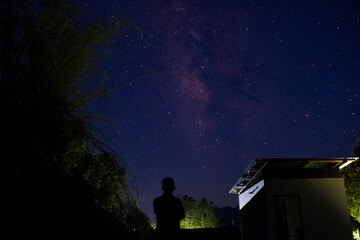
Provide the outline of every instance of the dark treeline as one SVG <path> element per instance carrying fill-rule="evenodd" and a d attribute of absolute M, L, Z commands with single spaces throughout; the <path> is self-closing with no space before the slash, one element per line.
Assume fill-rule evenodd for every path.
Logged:
<path fill-rule="evenodd" d="M 123 30 L 132 26 L 121 19 L 102 20 L 86 22 L 78 8 L 61 0 L 10 0 L 0 2 L 0 93 L 1 115 L 0 200 L 1 239 L 17 239 L 21 237 L 43 239 L 133 239 L 144 238 L 149 229 L 149 220 L 139 209 L 127 176 L 125 164 L 119 156 L 99 140 L 98 131 L 90 124 L 94 118 L 81 107 L 103 91 L 102 84 L 105 77 L 97 67 L 103 57 L 101 53 L 114 38 L 118 38 Z"/>

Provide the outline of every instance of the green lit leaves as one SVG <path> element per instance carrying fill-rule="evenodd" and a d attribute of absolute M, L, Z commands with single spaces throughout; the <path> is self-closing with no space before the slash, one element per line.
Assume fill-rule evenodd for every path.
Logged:
<path fill-rule="evenodd" d="M 346 194 L 349 208 L 351 216 L 355 218 L 358 221 L 360 221 L 360 162 L 359 160 L 342 169 L 341 173 L 342 172 L 344 180 L 346 190 Z M 354 157 L 360 157 L 360 137 L 357 141 L 357 143 L 354 147 L 353 152 L 354 150 Z"/>
<path fill-rule="evenodd" d="M 185 219 L 180 221 L 180 226 L 182 229 L 186 229 L 209 228 L 216 228 L 218 225 L 218 220 L 214 213 L 215 209 L 212 202 L 208 202 L 205 198 L 202 199 L 198 202 L 191 197 L 186 195 L 181 199 L 185 212 Z"/>

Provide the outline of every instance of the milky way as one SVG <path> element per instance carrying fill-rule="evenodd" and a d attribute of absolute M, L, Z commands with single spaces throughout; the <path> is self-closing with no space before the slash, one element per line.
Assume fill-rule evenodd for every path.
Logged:
<path fill-rule="evenodd" d="M 118 133 L 119 139 L 109 139 L 110 143 L 129 165 L 137 181 L 140 206 L 153 221 L 152 200 L 161 193 L 160 185 L 161 179 L 167 176 L 173 176 L 177 184 L 176 194 L 189 195 L 199 200 L 204 196 L 219 206 L 237 206 L 237 197 L 227 193 L 252 159 L 264 157 L 337 157 L 350 156 L 357 137 L 360 137 L 359 118 L 360 62 L 360 8 L 356 1 L 308 1 L 289 2 L 277 1 L 106 1 L 101 4 L 94 0 L 83 0 L 84 12 L 105 17 L 126 16 L 137 24 L 142 30 L 141 35 L 129 29 L 109 48 L 104 68 L 108 73 L 110 86 L 143 74 L 154 73 L 147 77 L 141 78 L 111 93 L 107 99 L 98 99 L 93 106 L 94 111 L 102 113 L 110 122 L 101 127 L 111 135 Z"/>

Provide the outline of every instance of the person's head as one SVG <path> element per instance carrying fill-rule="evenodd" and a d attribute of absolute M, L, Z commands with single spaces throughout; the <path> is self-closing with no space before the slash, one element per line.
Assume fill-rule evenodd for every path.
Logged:
<path fill-rule="evenodd" d="M 172 193 L 175 189 L 175 185 L 174 181 L 171 177 L 167 177 L 162 180 L 162 190 L 166 193 Z"/>

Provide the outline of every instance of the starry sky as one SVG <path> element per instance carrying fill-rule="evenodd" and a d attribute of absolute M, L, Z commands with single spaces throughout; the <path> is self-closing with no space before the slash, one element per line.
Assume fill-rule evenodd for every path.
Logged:
<path fill-rule="evenodd" d="M 352 148 L 360 134 L 360 4 L 356 1 L 241 1 L 187 1 L 183 0 L 163 1 L 150 0 L 144 1 L 78 0 L 85 13 L 108 18 L 124 16 L 137 24 L 142 30 L 141 34 L 128 28 L 106 51 L 107 58 L 102 66 L 108 75 L 108 86 L 113 86 L 134 77 L 146 75 L 111 92 L 107 98 L 99 98 L 91 104 L 93 111 L 104 116 L 108 121 L 100 127 L 107 133 L 106 140 L 125 160 L 136 179 L 139 205 L 153 222 L 155 218 L 152 208 L 152 200 L 161 193 L 161 180 L 167 176 L 174 177 L 176 184 L 175 194 L 188 195 L 198 200 L 205 197 L 219 207 L 230 206 L 235 207 L 238 203 L 237 196 L 228 193 L 253 158 L 279 157 L 342 157 L 351 156 Z"/>

